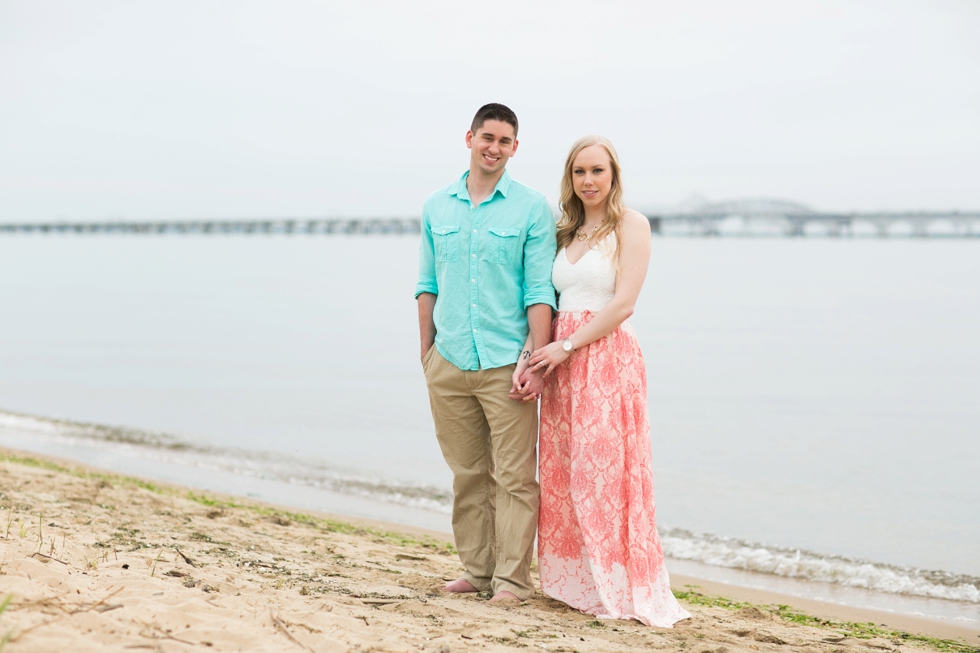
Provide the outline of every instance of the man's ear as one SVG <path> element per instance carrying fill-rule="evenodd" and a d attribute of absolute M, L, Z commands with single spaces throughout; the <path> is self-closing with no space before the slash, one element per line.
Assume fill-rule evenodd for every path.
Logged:
<path fill-rule="evenodd" d="M 518 148 L 519 142 L 516 138 L 515 138 L 512 151 L 511 152 L 510 156 L 513 157 L 516 153 Z"/>
<path fill-rule="evenodd" d="M 472 147 L 472 142 L 474 135 L 472 131 L 473 130 L 468 130 L 465 137 L 465 140 L 467 148 L 471 149 Z"/>

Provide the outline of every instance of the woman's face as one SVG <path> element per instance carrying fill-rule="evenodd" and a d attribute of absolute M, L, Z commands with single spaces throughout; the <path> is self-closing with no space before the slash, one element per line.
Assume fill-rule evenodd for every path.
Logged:
<path fill-rule="evenodd" d="M 571 173 L 574 192 L 588 209 L 602 206 L 607 202 L 613 181 L 613 174 L 610 157 L 606 149 L 600 145 L 591 145 L 580 151 L 573 161 Z"/>

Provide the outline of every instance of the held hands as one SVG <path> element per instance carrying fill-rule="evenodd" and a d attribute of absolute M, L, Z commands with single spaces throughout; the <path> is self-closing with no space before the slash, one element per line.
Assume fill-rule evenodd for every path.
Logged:
<path fill-rule="evenodd" d="M 515 369 L 512 388 L 508 397 L 515 400 L 530 401 L 536 400 L 540 395 L 543 389 L 544 377 L 551 373 L 557 365 L 561 364 L 569 357 L 571 352 L 565 351 L 562 345 L 563 341 L 556 341 L 538 349 L 528 358 L 522 355 Z"/>
<path fill-rule="evenodd" d="M 551 373 L 557 365 L 561 364 L 569 357 L 570 353 L 564 350 L 562 346 L 563 341 L 559 340 L 538 349 L 533 353 L 527 365 L 529 370 L 536 374 L 541 373 L 545 376 Z"/>
<path fill-rule="evenodd" d="M 544 382 L 543 373 L 539 373 L 533 372 L 530 368 L 526 368 L 519 375 L 515 370 L 515 376 L 514 385 L 508 397 L 513 400 L 528 401 L 536 401 L 540 396 L 543 389 Z"/>
<path fill-rule="evenodd" d="M 518 362 L 512 377 L 512 388 L 508 396 L 511 400 L 528 401 L 536 401 L 540 395 L 543 387 L 543 374 L 534 373 L 529 369 L 528 364 L 530 356 L 530 352 L 523 352 Z"/>

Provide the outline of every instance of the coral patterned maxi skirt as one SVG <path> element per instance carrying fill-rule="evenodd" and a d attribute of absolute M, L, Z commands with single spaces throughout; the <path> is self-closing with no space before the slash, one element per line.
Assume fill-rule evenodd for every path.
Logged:
<path fill-rule="evenodd" d="M 689 616 L 672 595 L 656 525 L 645 367 L 635 335 L 628 321 L 608 335 L 574 352 L 546 378 L 541 404 L 539 477 L 541 493 L 538 533 L 538 561 L 542 591 L 549 596 L 600 618 L 638 620 L 647 625 L 667 627 Z M 562 340 L 590 320 L 592 312 L 558 312 L 553 329 L 553 340 Z"/>

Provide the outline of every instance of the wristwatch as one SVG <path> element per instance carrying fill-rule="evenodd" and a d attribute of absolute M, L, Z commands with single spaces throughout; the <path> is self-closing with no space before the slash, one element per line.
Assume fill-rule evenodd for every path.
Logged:
<path fill-rule="evenodd" d="M 566 352 L 570 352 L 574 350 L 573 344 L 569 338 L 565 338 L 562 343 L 562 349 Z"/>

